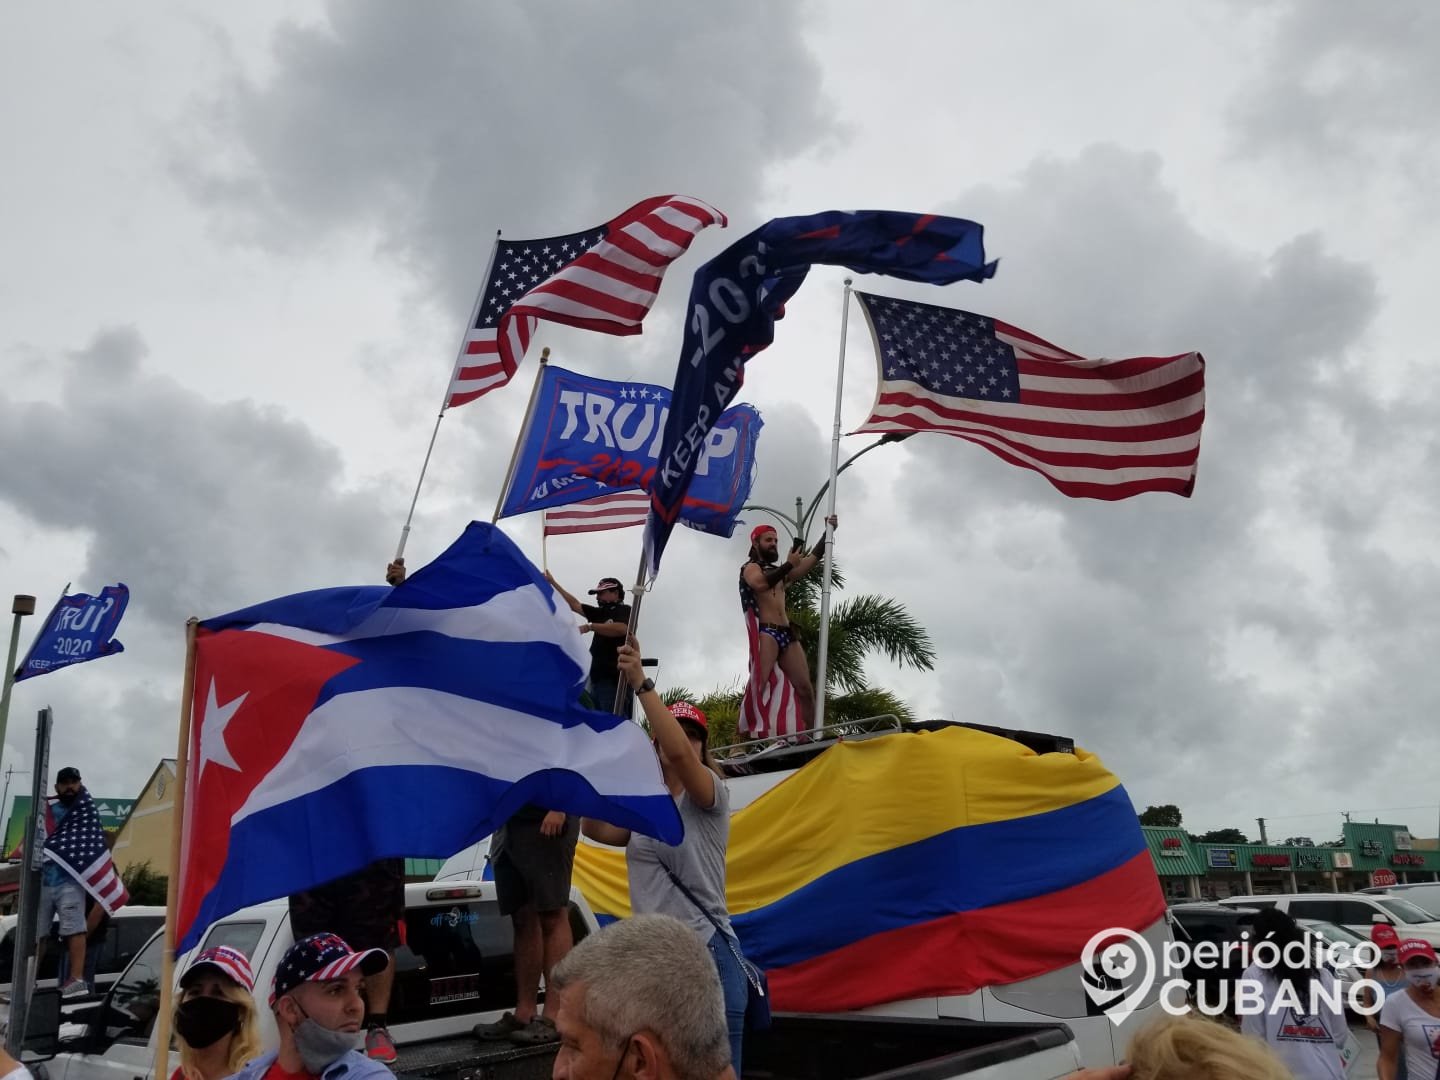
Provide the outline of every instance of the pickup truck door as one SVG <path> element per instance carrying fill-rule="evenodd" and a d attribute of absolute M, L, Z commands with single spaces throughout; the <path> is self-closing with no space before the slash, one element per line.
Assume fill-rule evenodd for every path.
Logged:
<path fill-rule="evenodd" d="M 144 1080 L 154 1067 L 153 1030 L 161 999 L 160 994 L 164 940 L 162 932 L 157 932 L 143 948 L 106 995 L 81 1044 L 73 1050 L 64 1049 L 47 1067 L 53 1080 Z"/>

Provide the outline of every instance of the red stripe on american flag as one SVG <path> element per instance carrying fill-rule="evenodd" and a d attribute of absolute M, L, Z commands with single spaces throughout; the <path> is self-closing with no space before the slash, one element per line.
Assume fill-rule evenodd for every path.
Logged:
<path fill-rule="evenodd" d="M 649 496 L 642 492 L 627 492 L 603 496 L 544 511 L 543 535 L 564 535 L 631 527 L 644 524 L 649 510 Z"/>

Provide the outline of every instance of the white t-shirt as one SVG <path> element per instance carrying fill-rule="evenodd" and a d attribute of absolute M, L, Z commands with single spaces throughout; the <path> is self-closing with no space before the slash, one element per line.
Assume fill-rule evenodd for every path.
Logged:
<path fill-rule="evenodd" d="M 1342 1010 L 1330 1008 L 1330 1000 L 1343 1001 L 1343 995 L 1337 998 L 1338 984 L 1335 975 L 1324 969 L 1316 976 L 1324 988 L 1323 996 L 1317 992 L 1316 1013 L 1304 1012 L 1310 1006 L 1309 991 L 1302 988 L 1299 995 L 1301 1008 L 1275 1007 L 1280 985 L 1267 970 L 1252 965 L 1244 973 L 1244 980 L 1255 980 L 1261 988 L 1263 1006 L 1259 1015 L 1246 1015 L 1241 1018 L 1242 1033 L 1263 1039 L 1277 1054 L 1298 1080 L 1344 1080 L 1345 1072 L 1341 1049 L 1350 1034 Z"/>
<path fill-rule="evenodd" d="M 1440 1073 L 1440 1018 L 1429 1013 L 1417 1005 L 1407 990 L 1398 990 L 1387 995 L 1379 1015 L 1379 1022 L 1382 1026 L 1400 1032 L 1402 1036 L 1402 1050 L 1407 1068 L 1407 1075 L 1418 1080 L 1428 1080 Z"/>

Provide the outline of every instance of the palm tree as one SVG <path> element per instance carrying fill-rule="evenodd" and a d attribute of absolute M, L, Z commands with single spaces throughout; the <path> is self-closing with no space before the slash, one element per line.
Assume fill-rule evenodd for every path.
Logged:
<path fill-rule="evenodd" d="M 868 656 L 878 653 L 903 667 L 932 671 L 937 654 L 927 631 L 897 599 L 865 593 L 839 603 L 831 609 L 826 678 L 826 725 L 844 725 L 871 717 L 892 714 L 904 722 L 916 718 L 910 706 L 891 690 L 871 686 L 863 667 Z M 807 657 L 813 680 L 817 667 L 820 618 L 819 609 L 822 567 L 786 588 L 791 626 Z M 730 686 L 715 688 L 697 699 L 682 687 L 666 691 L 665 701 L 690 700 L 703 710 L 710 722 L 712 747 L 734 742 L 744 684 L 743 676 Z M 838 566 L 832 568 L 833 588 L 843 589 L 845 579 Z"/>

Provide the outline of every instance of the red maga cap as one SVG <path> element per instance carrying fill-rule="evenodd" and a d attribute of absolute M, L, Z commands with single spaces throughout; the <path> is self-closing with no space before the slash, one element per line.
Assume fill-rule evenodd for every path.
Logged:
<path fill-rule="evenodd" d="M 1403 966 L 1408 960 L 1420 957 L 1427 958 L 1432 962 L 1438 962 L 1436 953 L 1433 947 L 1429 942 L 1417 939 L 1407 939 L 1400 942 L 1398 949 L 1398 960 Z"/>
<path fill-rule="evenodd" d="M 708 722 L 704 713 L 697 707 L 691 703 L 683 701 L 677 701 L 669 706 L 669 711 L 677 720 L 693 722 L 708 734 Z"/>
<path fill-rule="evenodd" d="M 750 535 L 750 540 L 753 545 L 758 541 L 759 537 L 767 533 L 775 534 L 776 530 L 773 526 L 766 524 L 755 526 Z"/>

